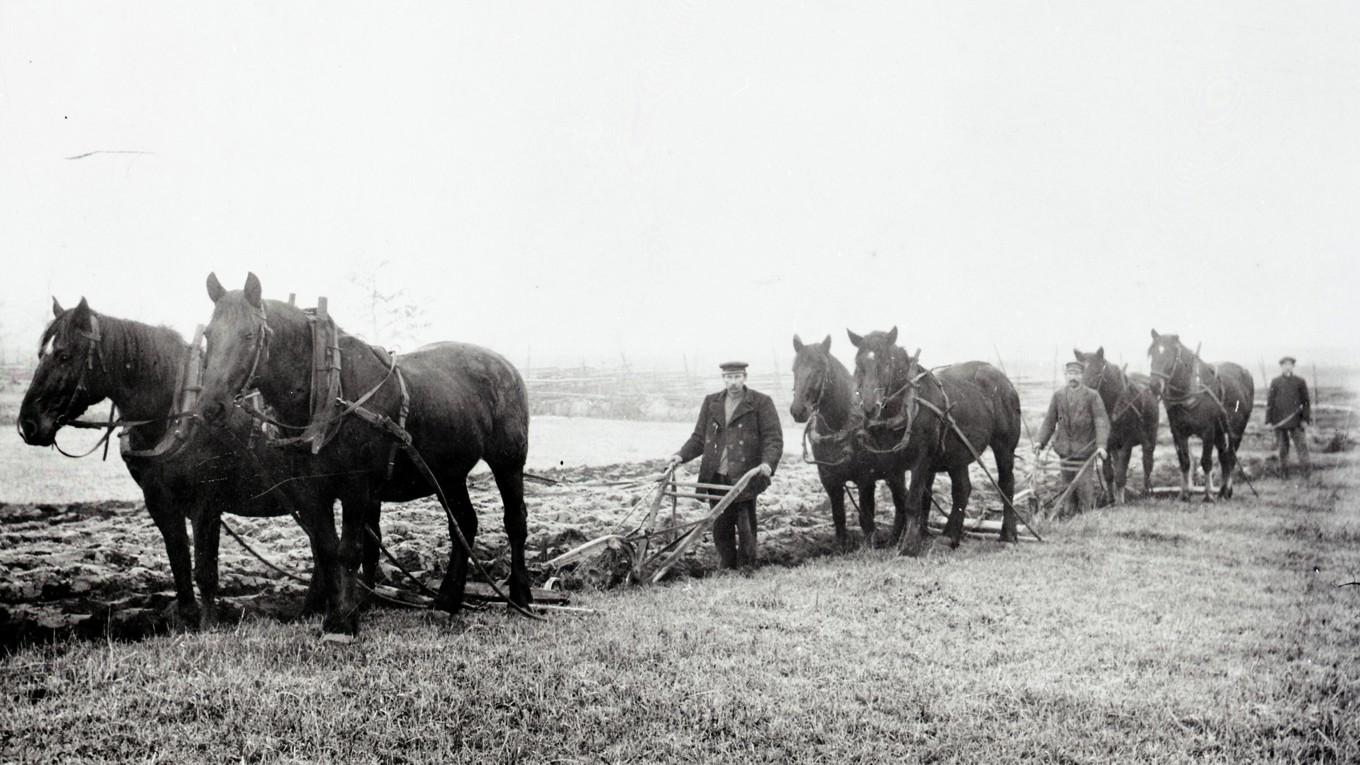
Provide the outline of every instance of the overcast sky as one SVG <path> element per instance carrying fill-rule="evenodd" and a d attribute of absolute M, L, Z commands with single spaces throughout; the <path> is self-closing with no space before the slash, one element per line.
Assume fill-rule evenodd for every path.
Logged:
<path fill-rule="evenodd" d="M 640 3 L 0 3 L 0 333 L 33 349 L 54 295 L 71 304 L 84 294 L 97 310 L 189 330 L 211 314 L 203 283 L 211 269 L 233 288 L 253 269 L 269 297 L 328 295 L 339 321 L 362 332 L 365 307 L 349 277 L 387 262 L 378 283 L 422 304 L 428 324 L 405 342 L 458 338 L 490 345 L 520 363 L 630 360 L 679 366 L 681 357 L 787 359 L 792 332 L 810 341 L 831 333 L 842 358 L 850 357 L 844 330 L 900 329 L 933 363 L 976 357 L 1040 358 L 1098 344 L 1142 369 L 1151 326 L 1202 343 L 1209 359 L 1236 358 L 1251 368 L 1286 351 L 1342 363 L 1356 358 L 1360 191 L 1360 9 L 1354 2 L 738 4 Z"/>

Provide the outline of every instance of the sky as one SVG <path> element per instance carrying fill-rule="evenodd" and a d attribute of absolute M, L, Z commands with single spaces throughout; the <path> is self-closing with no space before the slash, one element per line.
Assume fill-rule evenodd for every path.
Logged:
<path fill-rule="evenodd" d="M 1097 347 L 1143 370 L 1150 329 L 1179 333 L 1211 359 L 1236 359 L 1251 369 L 1286 352 L 1331 364 L 1356 361 L 1360 188 L 1360 5 L 1340 2 L 1055 2 L 811 3 L 0 3 L 0 343 L 34 352 L 54 295 L 68 306 L 84 295 L 98 312 L 191 330 L 211 315 L 203 280 L 213 270 L 229 288 L 256 272 L 268 298 L 327 296 L 339 322 L 391 347 L 452 338 L 492 346 L 520 365 L 630 362 L 669 368 L 736 358 L 787 365 L 793 333 L 809 341 L 831 334 L 836 354 L 851 359 L 846 333 L 899 326 L 904 344 L 935 364 L 972 358 L 1049 359 L 1057 349 Z M 363 280 L 419 309 L 419 323 L 379 329 L 368 316 Z"/>

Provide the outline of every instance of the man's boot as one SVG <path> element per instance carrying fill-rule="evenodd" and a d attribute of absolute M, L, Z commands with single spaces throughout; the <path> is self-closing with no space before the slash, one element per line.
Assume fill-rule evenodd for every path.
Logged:
<path fill-rule="evenodd" d="M 738 544 L 737 556 L 738 565 L 745 567 L 755 567 L 757 560 L 757 548 L 754 524 L 754 509 L 744 509 L 738 512 L 737 528 Z"/>
<path fill-rule="evenodd" d="M 736 569 L 740 564 L 736 542 L 737 514 L 734 507 L 730 506 L 714 521 L 713 532 L 713 537 L 719 560 L 720 568 L 727 569 Z"/>

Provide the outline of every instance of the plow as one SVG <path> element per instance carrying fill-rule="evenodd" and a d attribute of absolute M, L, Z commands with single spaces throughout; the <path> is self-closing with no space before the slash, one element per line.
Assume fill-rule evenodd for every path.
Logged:
<path fill-rule="evenodd" d="M 751 469 L 730 486 L 726 485 L 677 480 L 673 465 L 648 487 L 624 518 L 617 532 L 597 537 L 547 561 L 547 565 L 554 567 L 576 562 L 609 550 L 621 555 L 627 564 L 626 582 L 631 584 L 660 582 L 711 527 L 714 522 L 745 490 L 753 478 L 760 473 L 759 467 Z M 709 513 L 696 520 L 681 522 L 676 518 L 679 499 L 706 501 L 713 503 Z M 663 519 L 662 509 L 668 498 L 670 502 L 669 519 Z M 628 525 L 629 520 L 640 512 L 642 517 L 634 525 Z"/>

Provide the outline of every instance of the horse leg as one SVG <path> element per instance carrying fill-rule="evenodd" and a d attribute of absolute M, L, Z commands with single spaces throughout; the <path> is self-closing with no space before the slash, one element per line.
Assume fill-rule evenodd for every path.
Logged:
<path fill-rule="evenodd" d="M 1117 506 L 1125 503 L 1129 464 L 1131 460 L 1133 446 L 1132 443 L 1121 443 L 1112 454 L 1113 459 L 1106 462 L 1113 462 L 1113 480 L 1110 484 L 1113 488 L 1114 502 Z"/>
<path fill-rule="evenodd" d="M 836 542 L 840 548 L 845 549 L 848 545 L 848 534 L 845 515 L 845 485 L 824 472 L 820 477 L 824 490 L 827 494 L 835 532 Z"/>
<path fill-rule="evenodd" d="M 1155 428 L 1151 434 L 1144 434 L 1141 446 L 1141 454 L 1143 470 L 1143 496 L 1150 497 L 1152 491 L 1151 480 L 1153 472 L 1156 443 L 1156 433 Z"/>
<path fill-rule="evenodd" d="M 935 502 L 933 492 L 933 486 L 937 476 L 934 472 L 930 472 L 927 484 L 922 497 L 918 515 L 920 528 L 923 538 L 929 537 L 929 519 L 931 511 L 935 506 Z"/>
<path fill-rule="evenodd" d="M 1205 484 L 1203 501 L 1207 503 L 1214 502 L 1212 473 L 1214 445 L 1217 438 L 1217 429 L 1215 428 L 1210 433 L 1201 435 L 1202 446 L 1201 461 L 1200 463 L 1204 473 Z"/>
<path fill-rule="evenodd" d="M 923 528 L 925 525 L 927 508 L 930 501 L 927 494 L 935 476 L 923 459 L 911 469 L 911 480 L 908 490 L 906 505 L 908 511 L 914 510 L 918 515 L 914 522 L 906 521 L 903 525 L 898 543 L 900 554 L 915 556 L 921 553 L 924 540 Z"/>
<path fill-rule="evenodd" d="M 524 497 L 523 466 L 507 468 L 492 466 L 492 471 L 502 498 L 504 526 L 508 538 L 511 554 L 511 570 L 509 582 L 509 595 L 511 602 L 526 608 L 532 600 L 530 581 L 525 558 L 525 551 L 527 536 L 527 509 Z"/>
<path fill-rule="evenodd" d="M 1224 499 L 1231 499 L 1233 495 L 1233 476 L 1236 459 L 1235 452 L 1229 448 L 1230 440 L 1229 435 L 1222 429 L 1218 429 L 1215 435 L 1215 446 L 1217 450 L 1222 473 L 1221 478 L 1221 484 L 1218 496 Z"/>
<path fill-rule="evenodd" d="M 1189 501 L 1190 497 L 1191 473 L 1191 464 L 1189 452 L 1188 434 L 1173 431 L 1173 438 L 1179 467 L 1181 474 L 1181 489 L 1178 497 L 1183 501 Z"/>
<path fill-rule="evenodd" d="M 951 484 L 951 508 L 944 534 L 950 538 L 950 548 L 956 548 L 960 545 L 963 534 L 963 522 L 968 502 L 972 492 L 971 481 L 968 474 L 968 466 L 950 468 L 949 473 Z"/>
<path fill-rule="evenodd" d="M 993 444 L 991 447 L 997 470 L 997 481 L 1003 495 L 1003 521 L 999 539 L 1003 542 L 1019 543 L 1017 524 L 1018 518 L 1013 503 L 1015 491 L 1015 477 L 1014 472 L 1015 456 L 1011 449 Z"/>
<path fill-rule="evenodd" d="M 313 563 L 310 580 L 300 615 L 325 614 L 328 603 L 329 591 L 327 586 L 326 571 L 320 564 L 320 557 L 317 540 L 311 522 L 306 520 L 310 514 L 301 512 L 298 516 L 299 523 L 307 534 L 313 558 Z"/>
<path fill-rule="evenodd" d="M 341 541 L 336 531 L 333 506 L 334 496 L 307 505 L 300 512 L 311 532 L 315 562 L 314 578 L 320 577 L 325 597 L 326 610 L 322 625 L 322 633 L 356 636 L 358 628 L 357 614 L 358 606 L 352 595 L 352 571 L 342 564 Z"/>
<path fill-rule="evenodd" d="M 451 545 L 448 568 L 441 583 L 435 607 L 454 615 L 461 611 L 469 568 L 469 560 L 478 525 L 478 519 L 466 487 L 466 472 L 460 477 L 439 478 L 454 517 L 449 522 Z M 467 544 L 467 550 L 459 540 L 458 533 L 460 529 Z"/>
<path fill-rule="evenodd" d="M 194 540 L 194 575 L 201 600 L 199 619 L 199 629 L 211 629 L 217 622 L 217 597 L 219 581 L 218 573 L 221 515 L 220 511 L 207 497 L 199 497 L 191 514 Z"/>
<path fill-rule="evenodd" d="M 175 619 L 182 625 L 191 625 L 197 622 L 197 608 L 193 587 L 189 543 L 184 516 L 177 511 L 177 502 L 163 490 L 144 491 L 147 509 L 162 535 L 170 565 L 176 593 L 176 608 Z"/>
<path fill-rule="evenodd" d="M 381 503 L 375 500 L 370 506 L 361 510 L 363 521 L 363 529 L 361 537 L 361 560 L 362 580 L 368 588 L 373 588 L 382 578 L 382 573 L 379 565 L 382 536 L 380 521 L 381 515 Z"/>
<path fill-rule="evenodd" d="M 907 502 L 908 496 L 905 473 L 892 477 L 886 479 L 894 503 L 895 513 L 894 518 L 901 516 L 905 518 L 908 506 Z"/>
<path fill-rule="evenodd" d="M 869 478 L 864 480 L 857 481 L 856 485 L 859 498 L 859 519 L 861 528 L 864 533 L 864 539 L 862 543 L 864 547 L 871 548 L 877 544 L 875 515 L 876 511 L 875 504 L 876 500 L 875 491 L 876 483 L 874 479 Z M 895 515 L 893 535 L 898 534 L 898 519 Z"/>

